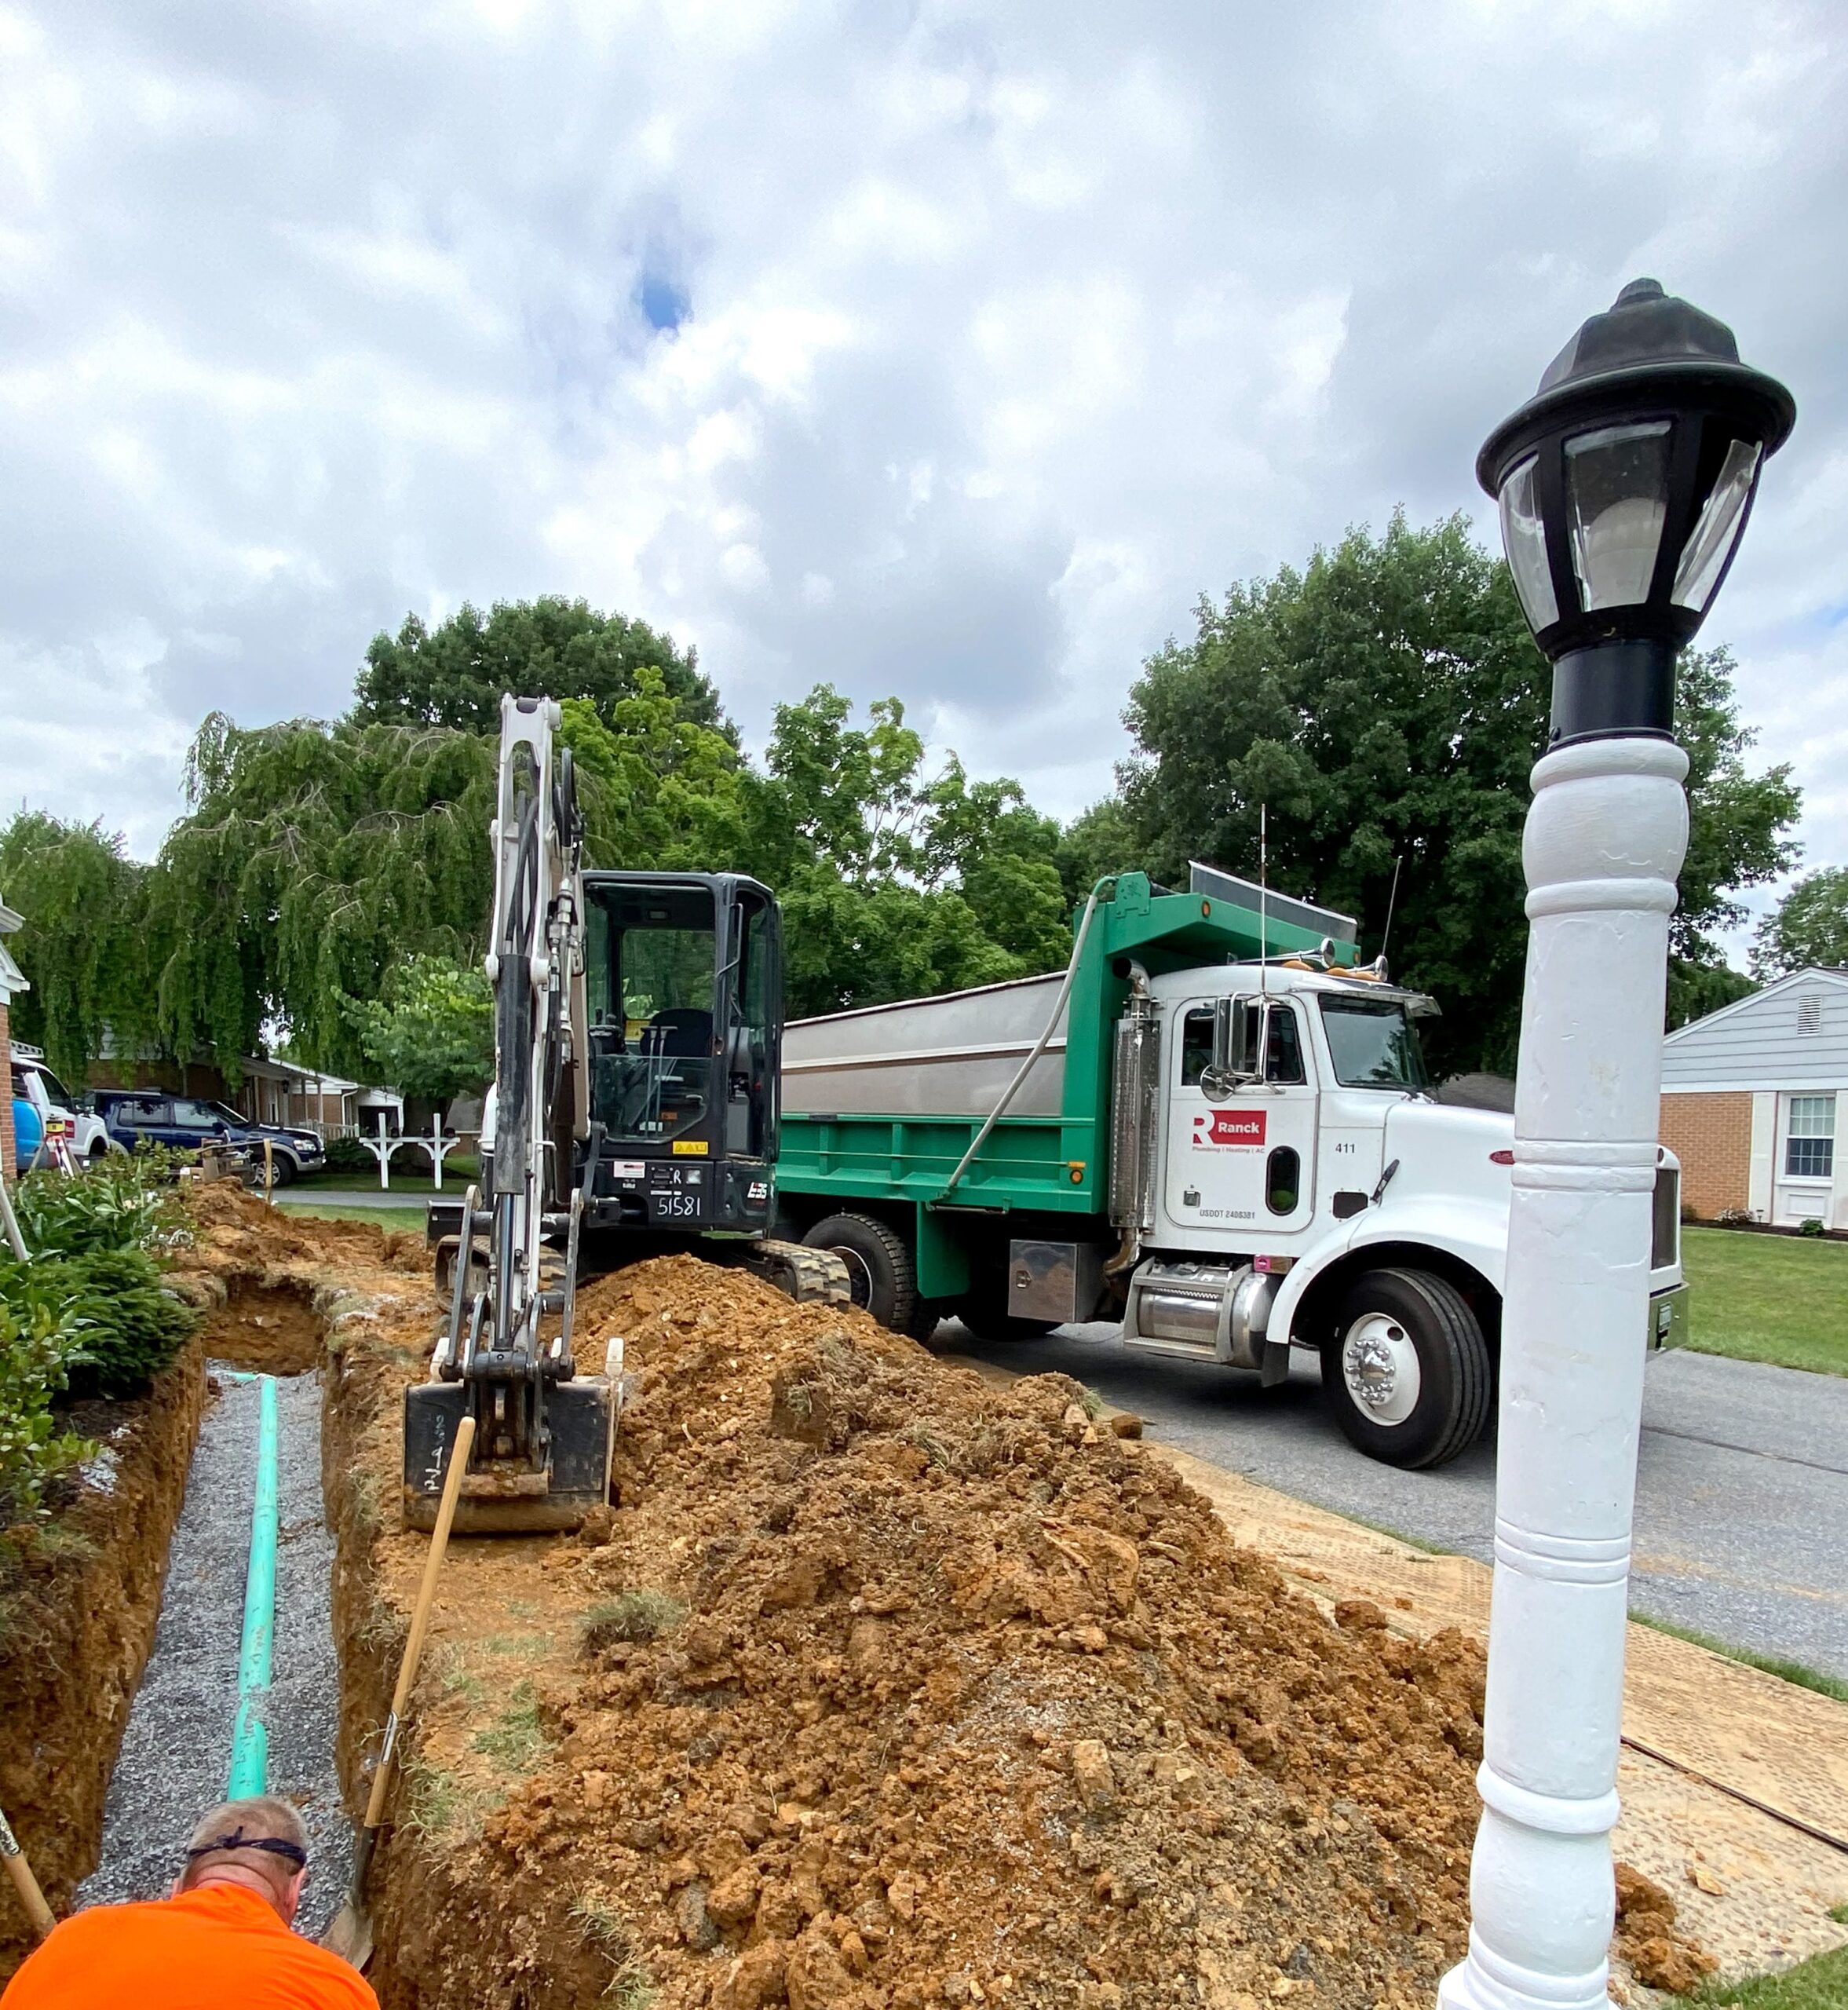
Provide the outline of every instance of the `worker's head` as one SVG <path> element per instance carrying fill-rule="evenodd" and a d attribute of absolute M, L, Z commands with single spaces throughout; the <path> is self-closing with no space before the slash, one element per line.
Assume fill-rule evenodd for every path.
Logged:
<path fill-rule="evenodd" d="M 229 1884 L 255 1891 L 270 1902 L 286 1924 L 293 1924 L 307 1872 L 307 1835 L 299 1814 L 290 1802 L 271 1795 L 225 1803 L 209 1811 L 193 1829 L 186 1846 L 185 1864 L 173 1887 L 174 1894 L 207 1885 Z"/>

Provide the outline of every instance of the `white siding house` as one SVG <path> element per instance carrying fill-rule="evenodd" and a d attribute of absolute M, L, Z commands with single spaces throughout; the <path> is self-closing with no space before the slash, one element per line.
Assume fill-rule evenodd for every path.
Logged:
<path fill-rule="evenodd" d="M 1662 1138 L 1683 1158 L 1685 1195 L 1696 1212 L 1707 1217 L 1736 1208 L 1760 1220 L 1787 1226 L 1817 1219 L 1831 1228 L 1848 1227 L 1848 1166 L 1836 1148 L 1838 1113 L 1848 1120 L 1848 970 L 1809 967 L 1668 1035 L 1664 1049 Z"/>

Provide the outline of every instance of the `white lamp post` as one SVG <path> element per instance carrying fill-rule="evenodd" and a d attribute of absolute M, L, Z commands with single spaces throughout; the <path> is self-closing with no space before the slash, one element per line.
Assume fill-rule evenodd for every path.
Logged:
<path fill-rule="evenodd" d="M 1499 499 L 1506 551 L 1525 613 L 1554 671 L 1550 747 L 1536 766 L 1524 844 L 1529 923 L 1501 1357 L 1495 1573 L 1469 1955 L 1440 1985 L 1444 2010 L 1601 2010 L 1615 1899 L 1608 1833 L 1615 1823 L 1629 1557 L 1647 1324 L 1668 926 L 1686 839 L 1685 757 L 1672 740 L 1675 665 L 1723 580 L 1750 510 L 1763 461 L 1790 433 L 1795 404 L 1781 384 L 1741 364 L 1728 328 L 1645 280 L 1584 325 L 1546 372 L 1537 395 L 1494 430 L 1477 461 L 1478 479 Z"/>

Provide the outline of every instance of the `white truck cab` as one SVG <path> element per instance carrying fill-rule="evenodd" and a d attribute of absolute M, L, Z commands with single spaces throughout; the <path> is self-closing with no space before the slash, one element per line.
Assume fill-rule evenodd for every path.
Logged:
<path fill-rule="evenodd" d="M 1140 1230 L 1123 1329 L 1128 1345 L 1259 1371 L 1268 1382 L 1287 1375 L 1291 1347 L 1315 1348 L 1339 1421 L 1359 1449 L 1396 1465 L 1435 1465 L 1475 1439 L 1488 1416 L 1500 1317 L 1514 1140 L 1512 1116 L 1437 1102 L 1420 1054 L 1416 1021 L 1437 1011 L 1433 1001 L 1372 974 L 1291 959 L 1183 970 L 1138 981 L 1127 1018 L 1151 1025 L 1156 1036 L 1123 1044 L 1156 1079 L 1117 1080 L 1118 1135 L 1138 1157 Z M 1638 1347 L 1673 1344 L 1682 1317 L 1678 1162 L 1662 1151 L 1654 1197 L 1649 1322 Z"/>
<path fill-rule="evenodd" d="M 33 1103 L 49 1139 L 53 1123 L 63 1125 L 73 1157 L 80 1160 L 96 1160 L 120 1148 L 113 1142 L 102 1120 L 70 1092 L 48 1066 L 43 1049 L 16 1042 L 10 1047 L 15 1092 Z"/>

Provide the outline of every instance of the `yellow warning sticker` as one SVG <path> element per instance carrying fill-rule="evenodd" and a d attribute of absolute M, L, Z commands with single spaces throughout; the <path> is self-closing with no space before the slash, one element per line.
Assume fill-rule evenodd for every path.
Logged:
<path fill-rule="evenodd" d="M 709 1149 L 708 1143 L 703 1140 L 674 1140 L 671 1147 L 675 1156 L 707 1156 Z"/>

